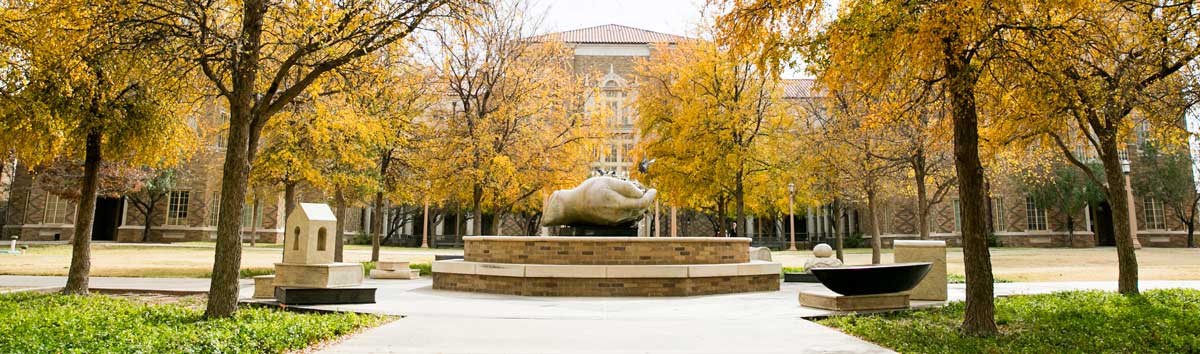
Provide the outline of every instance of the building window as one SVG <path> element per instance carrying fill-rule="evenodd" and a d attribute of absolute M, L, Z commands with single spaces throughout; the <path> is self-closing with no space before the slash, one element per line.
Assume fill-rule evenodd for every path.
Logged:
<path fill-rule="evenodd" d="M 187 225 L 188 215 L 189 191 L 170 191 L 166 225 Z"/>
<path fill-rule="evenodd" d="M 1162 230 L 1166 229 L 1165 224 L 1165 219 L 1163 206 L 1161 202 L 1147 196 L 1144 200 L 1144 204 L 1143 208 L 1145 223 L 1145 229 L 1152 230 Z"/>
<path fill-rule="evenodd" d="M 220 191 L 216 191 L 211 194 L 208 211 L 209 226 L 217 226 L 219 221 L 220 199 Z"/>
<path fill-rule="evenodd" d="M 262 224 L 263 206 L 261 202 L 256 211 L 253 203 L 248 203 L 243 207 L 242 214 L 242 224 L 244 228 L 261 227 Z"/>
<path fill-rule="evenodd" d="M 954 227 L 953 231 L 961 233 L 961 207 L 959 199 L 953 199 L 952 204 L 954 219 Z"/>
<path fill-rule="evenodd" d="M 50 194 L 47 199 L 47 203 L 45 211 L 44 224 L 67 224 L 69 215 L 74 211 L 70 209 L 69 204 L 67 200 L 56 195 Z"/>
<path fill-rule="evenodd" d="M 1032 197 L 1027 197 L 1027 230 L 1034 231 L 1043 231 L 1047 230 L 1047 213 L 1045 209 L 1037 206 Z"/>
<path fill-rule="evenodd" d="M 997 232 L 1003 231 L 1006 229 L 1005 210 L 1005 206 L 1003 197 L 992 197 L 992 214 L 993 230 Z"/>

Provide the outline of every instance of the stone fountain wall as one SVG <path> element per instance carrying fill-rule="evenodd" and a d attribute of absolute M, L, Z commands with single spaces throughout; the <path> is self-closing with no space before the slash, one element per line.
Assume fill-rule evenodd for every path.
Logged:
<path fill-rule="evenodd" d="M 438 261 L 433 264 L 433 285 L 434 289 L 532 296 L 681 296 L 779 290 L 781 264 L 750 260 L 748 252 L 750 239 L 744 238 L 701 238 L 573 237 L 524 237 L 482 236 L 465 238 L 465 256 L 463 260 Z"/>

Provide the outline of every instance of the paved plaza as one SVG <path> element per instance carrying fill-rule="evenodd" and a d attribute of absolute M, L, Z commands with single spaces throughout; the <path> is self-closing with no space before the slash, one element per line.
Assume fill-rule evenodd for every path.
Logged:
<path fill-rule="evenodd" d="M 570 352 L 605 353 L 888 353 L 886 349 L 811 322 L 807 318 L 829 315 L 828 311 L 800 307 L 797 302 L 798 291 L 821 288 L 816 284 L 785 283 L 780 291 L 738 294 L 667 298 L 577 298 L 527 297 L 432 290 L 430 277 L 417 280 L 366 280 L 364 286 L 378 287 L 377 304 L 300 306 L 305 308 L 376 313 L 405 316 L 398 320 L 325 347 L 320 353 L 550 353 Z M 90 282 L 95 289 L 114 289 L 192 291 L 206 291 L 209 280 L 193 278 L 111 278 L 95 277 Z M 1041 282 L 996 284 L 996 296 L 1086 289 L 1115 290 L 1115 282 Z M 61 287 L 65 277 L 23 276 L 0 276 L 0 287 Z M 1200 289 L 1200 281 L 1141 281 L 1142 289 L 1186 287 Z M 951 301 L 963 300 L 963 284 L 951 284 L 949 291 Z M 242 297 L 249 297 L 253 291 L 251 281 L 242 280 Z M 937 305 L 933 302 L 914 302 L 915 306 Z"/>

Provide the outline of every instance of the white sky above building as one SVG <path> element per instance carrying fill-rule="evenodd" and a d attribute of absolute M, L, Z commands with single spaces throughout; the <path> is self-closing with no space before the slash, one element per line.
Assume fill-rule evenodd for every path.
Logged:
<path fill-rule="evenodd" d="M 535 8 L 543 8 L 547 15 L 543 24 L 547 31 L 560 31 L 609 24 L 617 24 L 671 34 L 686 35 L 695 32 L 696 25 L 699 23 L 704 0 L 537 0 Z"/>

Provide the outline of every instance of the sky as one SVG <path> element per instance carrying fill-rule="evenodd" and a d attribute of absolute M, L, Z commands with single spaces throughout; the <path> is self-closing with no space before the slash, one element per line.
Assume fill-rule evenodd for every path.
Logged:
<path fill-rule="evenodd" d="M 617 24 L 672 34 L 684 35 L 695 32 L 695 28 L 700 19 L 700 12 L 705 0 L 537 0 L 534 6 L 542 8 L 547 14 L 542 26 L 548 31 L 561 31 L 607 24 Z"/>

